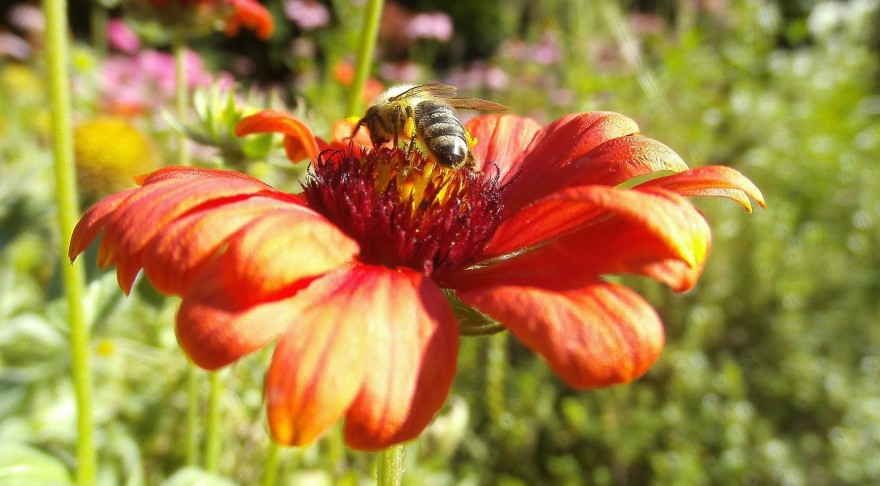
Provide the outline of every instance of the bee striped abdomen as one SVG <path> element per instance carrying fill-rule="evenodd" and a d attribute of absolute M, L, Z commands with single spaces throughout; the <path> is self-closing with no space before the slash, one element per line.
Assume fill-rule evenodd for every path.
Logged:
<path fill-rule="evenodd" d="M 464 127 L 453 110 L 446 104 L 427 99 L 417 104 L 415 110 L 415 116 L 417 132 L 424 142 L 429 152 L 441 163 L 455 167 L 465 162 L 468 152 L 468 147 Z"/>

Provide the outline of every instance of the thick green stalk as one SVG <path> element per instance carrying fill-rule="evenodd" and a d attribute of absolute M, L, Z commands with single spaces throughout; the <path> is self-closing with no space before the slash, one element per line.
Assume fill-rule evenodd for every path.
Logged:
<path fill-rule="evenodd" d="M 364 17 L 364 25 L 362 30 L 359 44 L 360 48 L 355 67 L 355 76 L 349 94 L 346 116 L 357 116 L 361 114 L 362 106 L 362 96 L 372 63 L 372 57 L 378 34 L 384 0 L 368 0 Z"/>
<path fill-rule="evenodd" d="M 43 0 L 43 8 L 46 24 L 45 35 L 52 127 L 56 203 L 58 207 L 58 219 L 61 246 L 60 251 L 62 260 L 67 260 L 67 247 L 77 220 L 78 202 L 75 174 L 71 112 L 70 82 L 68 68 L 68 51 L 67 2 L 63 0 Z M 96 460 L 93 432 L 92 401 L 92 383 L 89 350 L 89 333 L 83 307 L 85 276 L 81 262 L 68 265 L 60 265 L 66 296 L 70 331 L 71 367 L 77 410 L 77 483 L 81 485 L 93 484 L 95 480 Z"/>
<path fill-rule="evenodd" d="M 224 389 L 222 378 L 219 372 L 211 372 L 209 375 L 209 393 L 208 397 L 205 440 L 205 470 L 212 473 L 217 471 L 219 460 L 221 440 L 220 425 L 220 412 L 222 397 Z"/>
<path fill-rule="evenodd" d="M 402 483 L 403 470 L 403 459 L 404 447 L 401 443 L 390 447 L 380 452 L 379 455 L 377 469 L 377 486 L 398 486 Z"/>
<path fill-rule="evenodd" d="M 174 57 L 175 73 L 175 104 L 177 121 L 181 127 L 185 126 L 188 105 L 186 61 L 186 35 L 184 27 L 177 27 L 174 32 L 174 36 L 172 48 Z M 189 165 L 189 155 L 186 142 L 187 138 L 185 134 L 181 131 L 177 137 L 177 151 L 176 164 L 183 166 Z"/>
<path fill-rule="evenodd" d="M 261 486 L 273 486 L 277 483 L 278 467 L 278 462 L 280 447 L 276 441 L 270 439 L 270 441 L 267 452 L 266 461 L 260 483 Z"/>

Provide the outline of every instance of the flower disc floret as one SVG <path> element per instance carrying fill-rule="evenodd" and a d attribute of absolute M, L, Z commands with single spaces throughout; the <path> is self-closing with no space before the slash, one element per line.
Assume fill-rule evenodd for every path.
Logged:
<path fill-rule="evenodd" d="M 403 150 L 380 147 L 360 152 L 345 149 L 324 151 L 310 170 L 304 185 L 304 192 L 310 206 L 336 225 L 360 244 L 362 261 L 389 267 L 409 267 L 433 278 L 441 278 L 474 263 L 480 255 L 500 222 L 503 206 L 497 177 L 488 177 L 468 169 L 455 169 L 433 163 L 416 151 L 410 154 Z"/>

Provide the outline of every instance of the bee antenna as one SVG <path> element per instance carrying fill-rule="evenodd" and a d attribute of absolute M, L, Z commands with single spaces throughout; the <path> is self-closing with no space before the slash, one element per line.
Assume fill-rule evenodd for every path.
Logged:
<path fill-rule="evenodd" d="M 365 123 L 365 118 L 361 118 L 355 126 L 352 131 L 350 138 L 352 141 L 357 134 L 357 133 L 360 129 Z"/>
<path fill-rule="evenodd" d="M 522 172 L 522 168 L 519 168 L 516 173 L 511 176 L 508 181 L 499 187 L 499 191 L 503 192 L 514 182 L 520 177 Z M 500 177 L 500 167 L 496 163 L 492 162 L 490 163 L 497 169 L 496 178 Z"/>

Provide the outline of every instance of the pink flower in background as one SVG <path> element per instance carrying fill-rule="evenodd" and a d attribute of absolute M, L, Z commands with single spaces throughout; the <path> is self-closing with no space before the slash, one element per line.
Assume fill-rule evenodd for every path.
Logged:
<path fill-rule="evenodd" d="M 465 90 L 470 90 L 486 88 L 494 90 L 500 90 L 506 88 L 509 83 L 509 78 L 506 72 L 497 66 L 487 66 L 485 62 L 475 61 L 469 65 L 466 70 L 460 70 L 452 72 L 447 79 L 447 83 L 458 87 Z"/>
<path fill-rule="evenodd" d="M 423 72 L 421 66 L 415 63 L 406 61 L 408 62 L 384 63 L 380 67 L 380 74 L 383 79 L 399 82 L 410 83 L 415 83 L 422 79 Z"/>
<path fill-rule="evenodd" d="M 289 0 L 284 3 L 283 9 L 286 17 L 294 22 L 300 28 L 307 31 L 316 29 L 327 26 L 330 22 L 331 18 L 330 13 L 326 6 L 314 0 Z"/>
<path fill-rule="evenodd" d="M 490 66 L 485 70 L 484 77 L 486 86 L 491 89 L 496 90 L 503 90 L 509 85 L 509 78 L 506 72 L 502 69 L 496 66 Z"/>
<path fill-rule="evenodd" d="M 561 60 L 562 56 L 557 41 L 553 35 L 545 34 L 537 44 L 533 47 L 531 55 L 532 59 L 537 63 L 546 65 L 553 64 Z"/>
<path fill-rule="evenodd" d="M 634 33 L 642 35 L 662 35 L 666 29 L 666 23 L 662 17 L 654 14 L 640 13 L 635 13 L 628 16 L 628 24 Z"/>
<path fill-rule="evenodd" d="M 420 13 L 415 15 L 407 22 L 405 30 L 408 37 L 412 39 L 434 39 L 443 42 L 449 41 L 453 32 L 453 26 L 451 18 L 447 14 L 440 12 L 434 12 L 432 13 Z"/>
<path fill-rule="evenodd" d="M 108 22 L 107 33 L 109 44 L 112 48 L 125 53 L 133 54 L 141 49 L 141 43 L 139 37 L 120 19 L 112 19 Z"/>
<path fill-rule="evenodd" d="M 10 9 L 8 16 L 9 24 L 22 31 L 31 34 L 41 34 L 45 28 L 45 18 L 41 9 L 37 6 L 24 3 L 20 3 Z"/>
<path fill-rule="evenodd" d="M 101 97 L 105 110 L 114 113 L 133 115 L 142 113 L 152 108 L 158 108 L 173 98 L 175 85 L 174 60 L 171 54 L 153 50 L 145 50 L 132 55 L 113 55 L 106 60 L 102 72 L 100 84 Z M 191 88 L 209 85 L 214 78 L 205 68 L 201 58 L 194 51 L 187 51 L 186 56 L 187 87 Z"/>
<path fill-rule="evenodd" d="M 21 61 L 27 60 L 31 56 L 32 50 L 30 44 L 20 37 L 9 32 L 0 31 L 0 59 L 7 57 Z"/>

